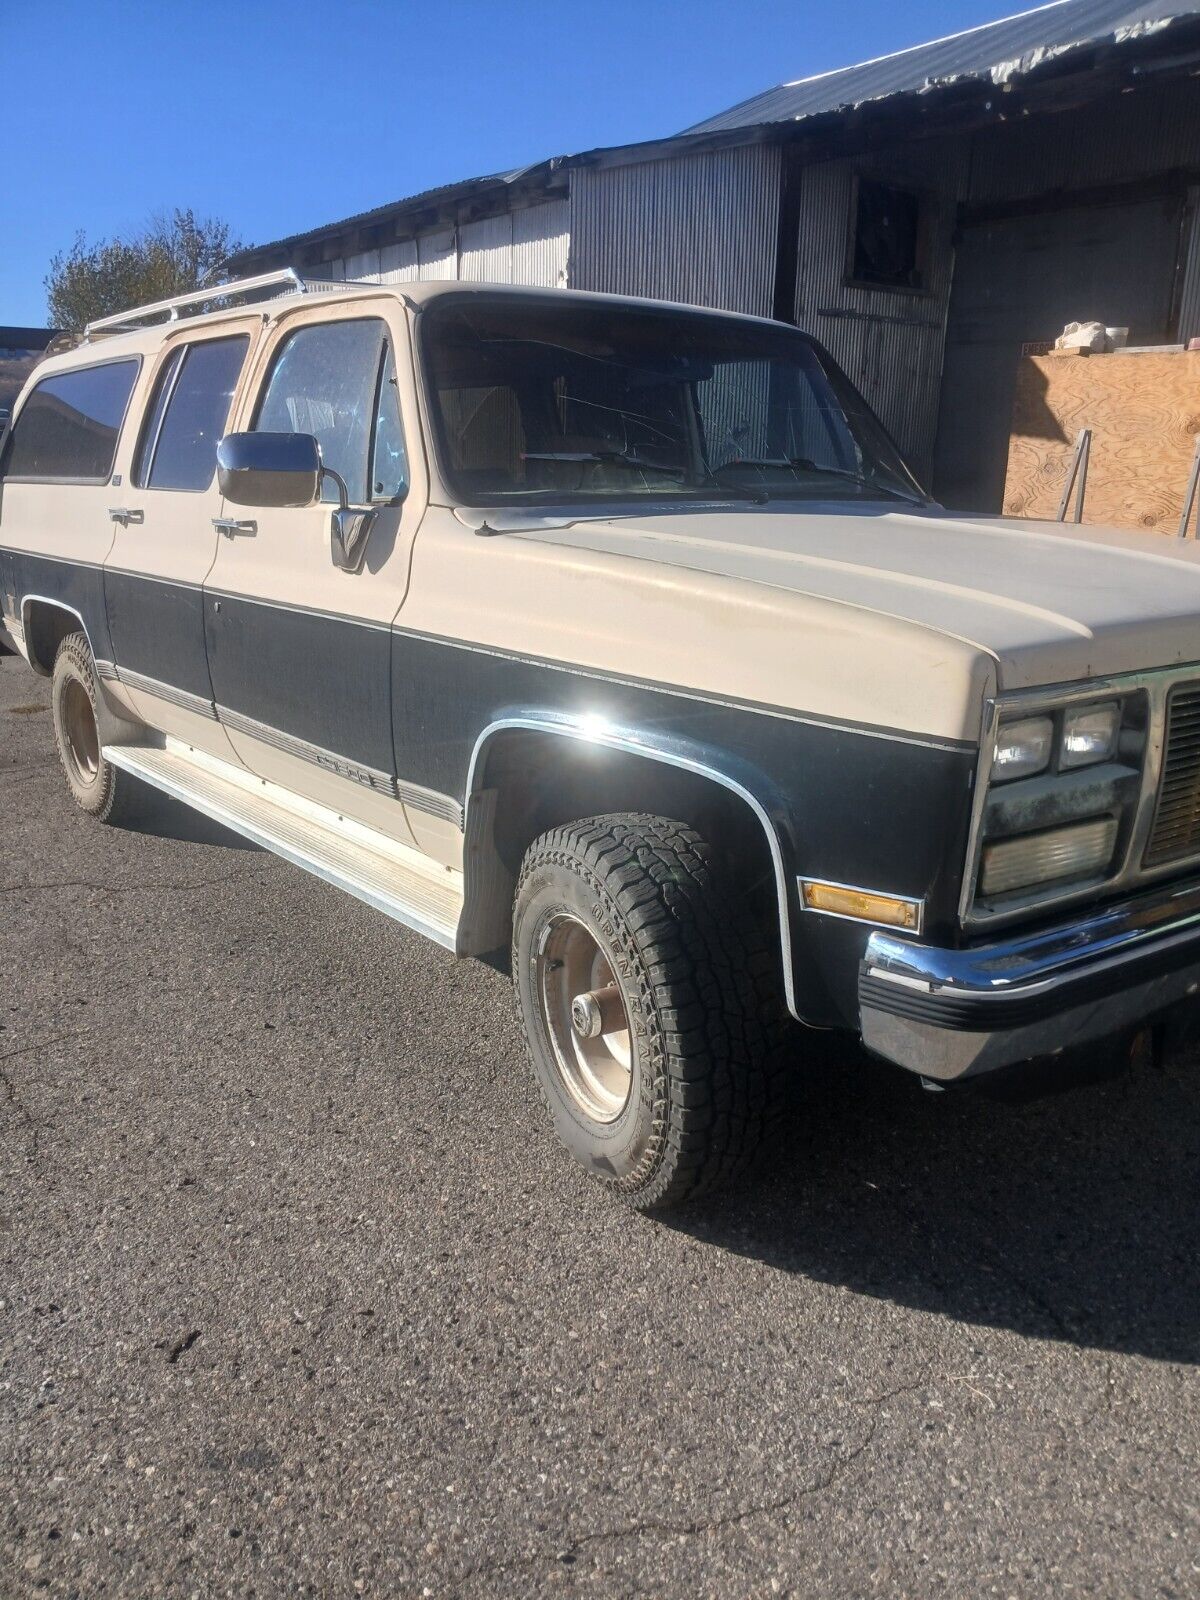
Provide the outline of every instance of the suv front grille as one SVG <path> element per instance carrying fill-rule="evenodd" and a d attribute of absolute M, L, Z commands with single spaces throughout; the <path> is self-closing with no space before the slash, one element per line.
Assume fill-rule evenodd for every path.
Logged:
<path fill-rule="evenodd" d="M 1172 688 L 1168 699 L 1166 735 L 1162 770 L 1153 825 L 1144 860 L 1146 867 L 1155 866 L 1200 852 L 1200 683 L 1189 683 Z"/>

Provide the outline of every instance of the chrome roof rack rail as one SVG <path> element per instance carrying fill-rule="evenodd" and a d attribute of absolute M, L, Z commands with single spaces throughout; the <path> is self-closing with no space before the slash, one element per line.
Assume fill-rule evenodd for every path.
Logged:
<path fill-rule="evenodd" d="M 91 321 L 85 326 L 84 337 L 86 341 L 98 333 L 130 331 L 156 318 L 165 317 L 167 321 L 176 321 L 186 306 L 202 306 L 211 302 L 262 290 L 286 288 L 296 292 L 306 292 L 309 286 L 294 269 L 289 267 L 258 275 L 200 288 L 139 307 Z"/>

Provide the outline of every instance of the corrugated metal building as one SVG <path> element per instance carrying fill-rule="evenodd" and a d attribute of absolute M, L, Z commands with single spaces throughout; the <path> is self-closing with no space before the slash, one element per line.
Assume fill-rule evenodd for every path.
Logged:
<path fill-rule="evenodd" d="M 436 277 L 560 286 L 650 295 L 795 320 L 829 347 L 880 414 L 927 483 L 949 504 L 995 510 L 1001 496 L 1014 366 L 1023 343 L 1052 339 L 1072 317 L 1128 326 L 1134 343 L 1200 336 L 1200 0 L 1058 0 L 1028 13 L 861 65 L 780 86 L 667 140 L 581 154 L 439 189 L 240 254 L 230 265 L 240 271 L 291 263 L 311 275 L 394 280 Z"/>

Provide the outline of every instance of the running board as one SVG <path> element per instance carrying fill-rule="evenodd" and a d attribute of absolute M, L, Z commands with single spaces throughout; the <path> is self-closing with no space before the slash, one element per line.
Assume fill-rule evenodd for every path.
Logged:
<path fill-rule="evenodd" d="M 109 762 L 266 849 L 273 852 L 447 948 L 454 950 L 463 901 L 463 874 L 440 866 L 389 837 L 168 737 L 163 747 L 105 746 L 104 755 Z"/>

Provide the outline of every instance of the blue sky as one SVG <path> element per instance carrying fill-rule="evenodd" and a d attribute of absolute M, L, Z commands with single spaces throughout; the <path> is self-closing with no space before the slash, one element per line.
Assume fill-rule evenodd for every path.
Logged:
<path fill-rule="evenodd" d="M 286 235 L 440 184 L 564 153 L 667 135 L 774 84 L 875 56 L 1027 8 L 1031 0 L 849 0 L 841 5 L 790 0 L 432 0 L 207 0 L 0 0 L 0 127 L 0 325 L 45 322 L 43 279 L 53 252 L 69 246 L 78 228 L 95 238 L 136 228 L 152 213 L 179 205 L 228 220 L 246 244 Z"/>

